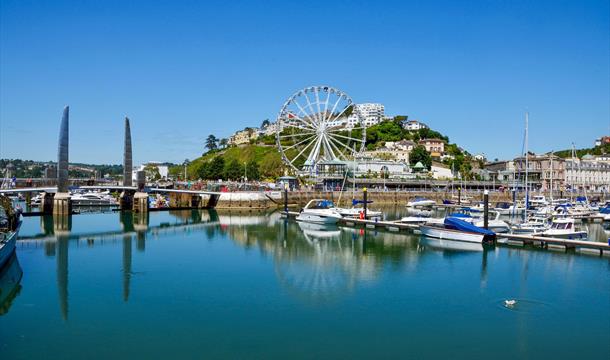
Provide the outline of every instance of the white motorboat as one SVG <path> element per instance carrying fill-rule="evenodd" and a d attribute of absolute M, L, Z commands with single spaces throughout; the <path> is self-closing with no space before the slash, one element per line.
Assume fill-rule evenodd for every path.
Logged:
<path fill-rule="evenodd" d="M 342 217 L 330 200 L 315 199 L 312 200 L 304 207 L 296 218 L 297 221 L 301 221 L 322 224 L 336 224 Z"/>
<path fill-rule="evenodd" d="M 529 199 L 529 203 L 531 207 L 535 208 L 539 208 L 547 206 L 549 204 L 544 195 L 536 195 Z"/>
<path fill-rule="evenodd" d="M 462 241 L 476 243 L 490 242 L 495 240 L 496 234 L 492 231 L 480 228 L 472 224 L 457 218 L 448 218 L 445 219 L 443 224 L 428 224 L 420 226 L 420 230 L 423 235 L 437 239 Z"/>
<path fill-rule="evenodd" d="M 444 218 L 433 218 L 425 216 L 409 216 L 401 218 L 400 222 L 406 224 L 418 225 L 427 224 L 431 224 L 435 223 L 438 224 L 442 224 L 444 220 Z"/>
<path fill-rule="evenodd" d="M 30 203 L 31 206 L 37 206 L 41 204 L 42 200 L 42 194 L 38 193 L 40 194 L 37 194 L 31 198 Z"/>
<path fill-rule="evenodd" d="M 483 229 L 484 225 L 484 221 L 483 214 L 476 212 L 475 213 L 476 216 L 473 215 L 470 208 L 464 208 L 458 212 L 447 215 L 448 217 L 455 218 L 459 219 L 472 224 Z M 488 229 L 496 233 L 506 233 L 510 232 L 510 225 L 504 221 L 499 219 L 500 215 L 497 211 L 489 211 L 490 216 L 495 214 L 495 218 L 488 218 Z"/>
<path fill-rule="evenodd" d="M 586 231 L 577 231 L 575 228 L 575 219 L 567 217 L 565 218 L 557 218 L 553 219 L 551 226 L 548 230 L 543 231 L 541 234 L 542 236 L 558 238 L 567 239 L 582 239 L 587 238 L 588 234 Z"/>
<path fill-rule="evenodd" d="M 497 212 L 501 215 L 516 215 L 525 213 L 525 207 L 520 207 L 522 206 L 506 203 L 498 203 L 494 209 L 493 210 Z"/>
<path fill-rule="evenodd" d="M 428 207 L 432 206 L 436 204 L 437 203 L 433 200 L 426 199 L 422 197 L 417 197 L 413 200 L 408 202 L 406 206 L 409 207 Z"/>
<path fill-rule="evenodd" d="M 483 246 L 479 243 L 459 241 L 445 240 L 432 238 L 425 236 L 420 238 L 420 244 L 431 249 L 441 251 L 472 251 L 479 252 L 484 250 Z"/>
<path fill-rule="evenodd" d="M 8 201 L 0 200 L 0 270 L 11 257 L 15 251 L 16 241 L 22 222 L 22 216 L 20 210 L 16 210 L 8 198 L 4 197 Z"/>
<path fill-rule="evenodd" d="M 109 193 L 101 192 L 87 192 L 85 193 L 76 193 L 71 195 L 71 200 L 72 206 L 115 206 L 119 204 Z"/>
<path fill-rule="evenodd" d="M 530 218 L 524 223 L 516 224 L 511 227 L 512 232 L 516 234 L 523 234 L 540 233 L 547 230 L 549 227 L 549 221 L 547 217 L 543 216 L 535 216 Z"/>

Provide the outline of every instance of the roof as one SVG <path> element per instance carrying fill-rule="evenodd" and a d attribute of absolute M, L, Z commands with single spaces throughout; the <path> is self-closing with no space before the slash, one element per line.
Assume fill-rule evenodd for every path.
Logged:
<path fill-rule="evenodd" d="M 416 169 L 423 169 L 426 167 L 420 162 L 422 161 L 420 161 L 416 163 L 413 168 Z"/>
<path fill-rule="evenodd" d="M 432 142 L 430 141 L 436 142 L 440 142 L 444 143 L 445 141 L 441 139 L 432 138 L 430 139 L 422 139 L 421 138 L 420 143 L 425 142 Z"/>

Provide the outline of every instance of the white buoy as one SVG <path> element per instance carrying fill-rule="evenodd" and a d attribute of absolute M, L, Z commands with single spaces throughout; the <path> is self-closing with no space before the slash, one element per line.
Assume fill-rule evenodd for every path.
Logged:
<path fill-rule="evenodd" d="M 517 301 L 513 299 L 509 300 L 505 300 L 504 302 L 505 306 L 510 307 L 514 307 L 512 306 L 516 305 Z"/>

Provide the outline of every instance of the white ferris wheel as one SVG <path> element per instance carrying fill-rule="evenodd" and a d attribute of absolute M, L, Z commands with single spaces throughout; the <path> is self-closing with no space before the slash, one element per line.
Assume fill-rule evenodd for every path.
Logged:
<path fill-rule="evenodd" d="M 325 163 L 350 160 L 365 148 L 366 130 L 360 111 L 347 94 L 335 88 L 327 86 L 311 86 L 298 91 L 288 98 L 281 108 L 277 120 L 276 139 L 279 150 L 285 163 L 296 172 L 300 174 L 315 173 L 318 165 Z"/>

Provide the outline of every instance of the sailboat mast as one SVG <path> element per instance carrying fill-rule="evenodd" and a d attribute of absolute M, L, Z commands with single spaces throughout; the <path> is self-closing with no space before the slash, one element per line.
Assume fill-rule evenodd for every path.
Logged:
<path fill-rule="evenodd" d="M 529 165 L 528 158 L 529 160 L 528 152 L 529 154 L 528 145 L 528 130 L 529 114 L 530 113 L 526 112 L 525 121 L 525 208 L 527 213 L 529 198 L 529 187 L 528 183 Z"/>
<path fill-rule="evenodd" d="M 553 201 L 553 175 L 554 171 L 553 164 L 553 151 L 551 151 L 550 160 L 550 196 L 551 204 Z"/>

